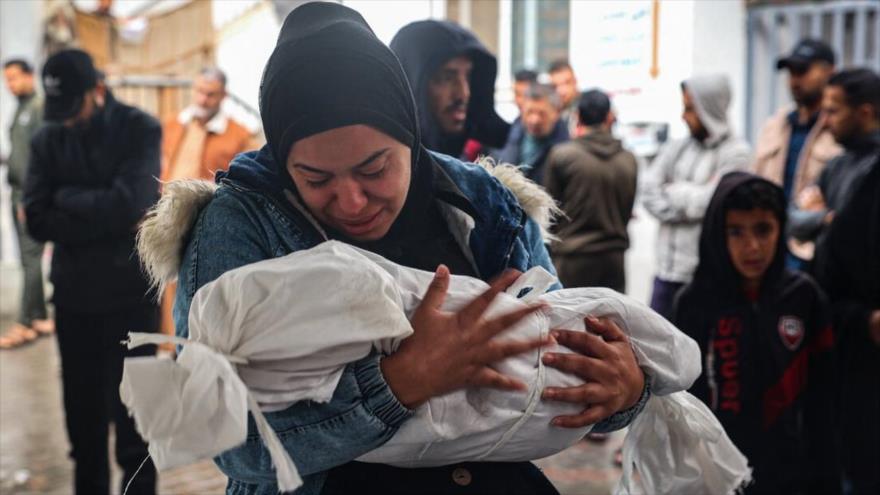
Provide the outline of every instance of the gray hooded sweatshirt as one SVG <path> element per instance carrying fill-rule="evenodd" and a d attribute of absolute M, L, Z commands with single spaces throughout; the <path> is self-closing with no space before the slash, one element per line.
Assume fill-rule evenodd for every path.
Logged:
<path fill-rule="evenodd" d="M 648 212 L 660 221 L 657 251 L 657 275 L 661 280 L 686 283 L 690 281 L 698 261 L 698 246 L 702 219 L 720 177 L 729 171 L 746 169 L 751 161 L 751 148 L 746 142 L 732 134 L 727 117 L 727 113 L 731 98 L 730 86 L 726 75 L 714 74 L 692 77 L 684 82 L 683 86 L 693 100 L 697 115 L 708 132 L 708 137 L 702 141 L 689 137 L 667 143 L 642 176 L 639 185 L 640 200 Z"/>

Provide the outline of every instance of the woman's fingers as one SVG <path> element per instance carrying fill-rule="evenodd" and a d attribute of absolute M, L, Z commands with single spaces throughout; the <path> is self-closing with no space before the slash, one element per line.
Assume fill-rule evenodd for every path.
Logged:
<path fill-rule="evenodd" d="M 488 289 L 469 303 L 457 313 L 458 323 L 460 328 L 467 328 L 477 322 L 497 295 L 505 289 L 517 279 L 521 273 L 517 271 L 510 270 L 506 272 L 493 281 Z"/>
<path fill-rule="evenodd" d="M 626 341 L 627 336 L 617 324 L 609 318 L 598 318 L 589 314 L 584 320 L 587 328 L 596 334 L 602 336 L 605 341 Z"/>
<path fill-rule="evenodd" d="M 573 387 L 546 387 L 542 393 L 542 399 L 586 405 L 590 404 L 599 405 L 604 405 L 611 398 L 611 393 L 604 387 L 597 383 L 585 383 L 585 384 Z"/>
<path fill-rule="evenodd" d="M 527 385 L 521 381 L 502 374 L 488 367 L 484 367 L 475 374 L 471 382 L 471 386 L 493 388 L 505 390 L 518 391 L 523 391 L 528 389 Z"/>
<path fill-rule="evenodd" d="M 509 341 L 491 342 L 488 347 L 487 351 L 479 358 L 480 362 L 488 365 L 516 355 L 546 346 L 554 344 L 552 337 L 548 336 L 537 339 L 527 341 L 513 340 Z"/>
<path fill-rule="evenodd" d="M 547 307 L 545 303 L 537 303 L 510 312 L 499 316 L 485 322 L 475 334 L 475 338 L 483 341 L 488 340 L 497 335 L 507 330 L 528 316 Z"/>
<path fill-rule="evenodd" d="M 614 413 L 604 406 L 591 406 L 586 409 L 577 415 L 556 416 L 550 423 L 556 426 L 566 428 L 578 428 L 599 423 Z"/>
<path fill-rule="evenodd" d="M 440 309 L 445 299 L 450 283 L 450 274 L 449 270 L 446 266 L 442 264 L 438 266 L 433 279 L 428 288 L 421 304 L 425 307 L 436 310 Z"/>
<path fill-rule="evenodd" d="M 543 355 L 542 360 L 545 365 L 552 367 L 579 377 L 586 381 L 597 381 L 601 382 L 603 378 L 608 377 L 611 371 L 607 363 L 599 359 L 578 354 L 568 353 L 554 353 L 548 352 Z"/>
<path fill-rule="evenodd" d="M 577 387 L 564 388 L 552 387 L 546 388 L 542 394 L 542 399 L 581 404 L 587 406 L 580 414 L 557 416 L 552 421 L 552 425 L 568 428 L 578 428 L 597 423 L 608 417 L 614 412 L 609 405 L 610 395 L 609 391 L 597 383 L 588 383 Z"/>
<path fill-rule="evenodd" d="M 587 332 L 558 329 L 553 329 L 551 334 L 559 344 L 569 348 L 577 353 L 602 359 L 608 359 L 615 355 L 614 350 L 609 343 L 605 342 L 602 337 Z"/>

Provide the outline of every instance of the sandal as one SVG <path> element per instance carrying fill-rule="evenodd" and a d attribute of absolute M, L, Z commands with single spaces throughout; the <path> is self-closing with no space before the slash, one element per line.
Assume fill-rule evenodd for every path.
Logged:
<path fill-rule="evenodd" d="M 44 336 L 51 335 L 55 333 L 55 324 L 54 320 L 50 319 L 34 319 L 31 323 L 31 328 L 37 332 L 38 336 Z"/>
<path fill-rule="evenodd" d="M 7 333 L 0 337 L 0 349 L 12 349 L 34 341 L 38 336 L 37 332 L 30 328 L 19 323 L 15 323 Z"/>

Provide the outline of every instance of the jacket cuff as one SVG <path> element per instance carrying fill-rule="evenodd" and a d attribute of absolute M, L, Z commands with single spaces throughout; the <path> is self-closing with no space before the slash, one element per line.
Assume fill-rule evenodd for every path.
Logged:
<path fill-rule="evenodd" d="M 595 425 L 591 432 L 600 433 L 607 433 L 619 430 L 629 425 L 644 408 L 651 395 L 650 390 L 650 381 L 646 375 L 644 382 L 644 386 L 642 394 L 639 400 L 635 405 L 628 409 L 618 412 Z"/>
<path fill-rule="evenodd" d="M 379 420 L 391 428 L 397 428 L 415 413 L 400 403 L 389 387 L 382 374 L 379 365 L 382 356 L 378 354 L 373 354 L 354 363 L 354 376 L 362 394 L 364 407 L 368 410 Z"/>

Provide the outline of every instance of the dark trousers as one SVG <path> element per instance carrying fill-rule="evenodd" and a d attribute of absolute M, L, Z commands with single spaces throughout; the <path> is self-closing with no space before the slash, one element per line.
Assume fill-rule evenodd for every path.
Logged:
<path fill-rule="evenodd" d="M 23 279 L 18 322 L 26 326 L 31 326 L 33 320 L 38 319 L 47 319 L 47 310 L 43 287 L 42 256 L 44 249 L 44 244 L 37 241 L 30 237 L 24 225 L 19 221 L 17 213 L 13 211 L 13 221 L 16 231 L 21 262 Z M 20 204 L 13 202 L 13 210 L 18 208 Z"/>
<path fill-rule="evenodd" d="M 655 277 L 653 284 L 653 289 L 650 307 L 666 319 L 671 321 L 673 317 L 673 306 L 675 301 L 675 297 L 678 291 L 687 284 L 680 282 L 667 281 Z"/>
<path fill-rule="evenodd" d="M 612 289 L 624 294 L 626 289 L 624 258 L 624 251 L 608 251 L 608 252 L 580 255 L 554 255 L 553 260 L 560 281 L 565 288 L 584 287 L 603 287 Z"/>
<path fill-rule="evenodd" d="M 541 495 L 559 495 L 558 491 L 537 467 L 529 462 L 470 462 L 447 466 L 424 468 L 400 468 L 387 465 L 356 462 L 350 462 L 330 470 L 320 495 L 372 494 L 395 495 L 414 494 L 485 495 L 513 495 L 518 494 Z"/>
<path fill-rule="evenodd" d="M 119 393 L 124 357 L 155 354 L 155 346 L 146 346 L 129 351 L 120 343 L 130 331 L 157 332 L 160 312 L 156 305 L 144 305 L 106 313 L 82 313 L 62 307 L 56 307 L 56 329 L 62 368 L 63 396 L 68 434 L 72 449 L 70 454 L 75 464 L 75 493 L 80 494 L 110 494 L 110 479 L 108 445 L 109 424 L 114 422 L 116 459 L 123 471 L 122 489 L 126 486 L 148 454 L 147 446 L 135 429 L 134 423 L 120 399 Z M 154 494 L 156 487 L 156 472 L 152 461 L 148 460 L 130 485 L 128 494 Z"/>

